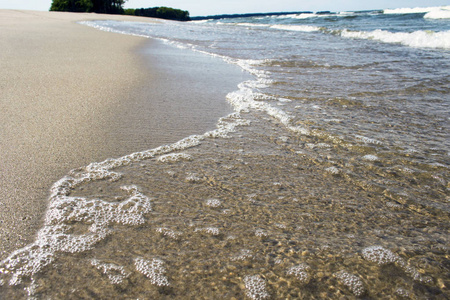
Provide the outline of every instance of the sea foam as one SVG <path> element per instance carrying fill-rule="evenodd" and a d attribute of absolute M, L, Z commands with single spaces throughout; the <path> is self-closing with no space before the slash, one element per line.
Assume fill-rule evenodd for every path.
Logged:
<path fill-rule="evenodd" d="M 407 8 L 387 9 L 383 10 L 384 15 L 385 14 L 409 14 L 426 13 L 434 11 L 443 10 L 449 10 L 450 6 L 442 6 L 438 7 L 423 7 Z"/>
<path fill-rule="evenodd" d="M 356 31 L 344 30 L 339 34 L 343 37 L 348 38 L 362 39 L 375 40 L 387 43 L 401 44 L 407 46 L 419 48 L 435 48 L 450 49 L 450 30 L 441 32 L 425 31 L 421 30 L 412 32 L 391 32 L 378 29 L 373 31 Z"/>

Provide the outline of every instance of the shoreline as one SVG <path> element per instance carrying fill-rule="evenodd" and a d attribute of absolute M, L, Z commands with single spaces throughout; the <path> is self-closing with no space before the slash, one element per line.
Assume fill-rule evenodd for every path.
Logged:
<path fill-rule="evenodd" d="M 168 59 L 184 60 L 180 55 L 180 49 L 173 49 L 171 54 L 157 41 L 145 38 L 104 32 L 75 23 L 76 21 L 105 19 L 112 20 L 158 22 L 153 19 L 128 16 L 48 12 L 0 10 L 1 20 L 3 51 L 0 55 L 2 63 L 2 118 L 0 143 L 2 152 L 0 201 L 2 205 L 0 231 L 1 238 L 0 255 L 2 260 L 12 251 L 32 242 L 47 209 L 50 186 L 71 170 L 111 157 L 116 157 L 175 141 L 193 133 L 202 133 L 213 126 L 218 118 L 227 114 L 230 109 L 224 98 L 230 87 L 243 80 L 232 78 L 234 74 L 230 67 L 229 85 L 222 85 L 211 91 L 203 93 L 191 84 L 198 79 L 193 74 L 216 59 L 190 54 L 190 64 L 184 65 L 182 72 L 169 69 Z M 212 105 L 208 99 L 219 90 L 223 93 L 217 96 L 218 101 Z M 179 106 L 179 95 L 187 95 L 184 101 L 186 107 Z M 215 64 L 216 72 L 227 71 Z M 157 58 L 158 54 L 165 54 L 164 58 Z M 172 88 L 176 79 L 178 88 Z"/>

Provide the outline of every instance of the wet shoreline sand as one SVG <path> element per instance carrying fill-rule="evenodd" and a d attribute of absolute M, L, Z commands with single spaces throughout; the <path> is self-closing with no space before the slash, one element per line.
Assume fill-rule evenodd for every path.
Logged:
<path fill-rule="evenodd" d="M 224 99 L 226 93 L 242 79 L 229 79 L 221 88 L 195 94 L 196 89 L 188 79 L 191 70 L 198 71 L 210 64 L 211 79 L 219 72 L 228 73 L 208 59 L 190 54 L 182 72 L 166 68 L 174 59 L 185 60 L 179 49 L 170 50 L 159 42 L 137 37 L 103 32 L 75 23 L 82 20 L 103 19 L 125 20 L 144 22 L 158 22 L 153 19 L 124 16 L 46 12 L 1 10 L 1 57 L 2 70 L 0 77 L 2 84 L 0 138 L 2 162 L 0 166 L 1 235 L 0 258 L 4 258 L 12 251 L 32 242 L 37 231 L 41 227 L 51 185 L 72 169 L 111 157 L 117 157 L 176 141 L 190 134 L 201 133 L 214 127 L 217 119 L 231 111 Z M 213 106 L 209 101 L 212 95 L 217 95 Z M 173 86 L 174 80 L 178 80 L 177 89 Z M 166 55 L 157 58 L 158 53 Z"/>

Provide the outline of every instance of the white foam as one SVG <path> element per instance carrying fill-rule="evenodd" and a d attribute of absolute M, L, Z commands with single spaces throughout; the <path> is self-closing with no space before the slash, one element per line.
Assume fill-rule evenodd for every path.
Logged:
<path fill-rule="evenodd" d="M 380 159 L 375 155 L 368 154 L 368 155 L 363 156 L 362 159 L 368 161 L 377 161 Z"/>
<path fill-rule="evenodd" d="M 256 300 L 269 298 L 270 296 L 268 292 L 267 293 L 266 283 L 264 279 L 257 275 L 253 275 L 255 276 L 248 276 L 244 277 L 244 282 L 246 290 L 246 295 L 250 298 Z"/>
<path fill-rule="evenodd" d="M 220 207 L 222 203 L 219 199 L 208 199 L 205 201 L 205 205 L 210 207 L 215 208 Z"/>
<path fill-rule="evenodd" d="M 424 7 L 406 8 L 386 9 L 382 12 L 385 14 L 410 14 L 423 13 L 427 13 L 433 11 L 444 9 L 450 9 L 450 6 L 441 6 L 439 7 Z"/>
<path fill-rule="evenodd" d="M 337 167 L 334 166 L 330 167 L 329 167 L 324 170 L 331 174 L 336 175 L 340 173 L 340 171 Z"/>
<path fill-rule="evenodd" d="M 448 7 L 442 7 L 438 9 L 434 10 L 431 11 L 426 14 L 425 14 L 424 18 L 429 19 L 449 19 L 450 17 L 450 6 L 446 6 Z"/>
<path fill-rule="evenodd" d="M 320 31 L 320 27 L 308 25 L 271 25 L 270 28 L 282 30 L 294 31 L 305 32 L 313 32 Z"/>
<path fill-rule="evenodd" d="M 156 231 L 164 236 L 166 236 L 170 237 L 174 239 L 178 239 L 182 234 L 181 232 L 177 232 L 171 229 L 164 227 L 159 227 L 161 228 L 157 228 Z"/>
<path fill-rule="evenodd" d="M 106 275 L 112 284 L 119 284 L 123 282 L 125 278 L 126 278 L 131 274 L 126 272 L 123 266 L 115 265 L 117 264 L 107 263 L 103 263 L 96 259 L 92 259 L 91 264 L 97 268 L 99 270 Z"/>
<path fill-rule="evenodd" d="M 309 276 L 308 271 L 310 268 L 307 264 L 303 263 L 298 265 L 297 265 L 290 268 L 287 272 L 288 275 L 292 275 L 296 277 L 297 279 L 303 283 L 307 283 L 310 279 L 310 274 Z"/>
<path fill-rule="evenodd" d="M 415 268 L 407 264 L 407 262 L 399 256 L 391 251 L 380 246 L 372 246 L 364 249 L 362 252 L 363 257 L 367 260 L 375 263 L 379 265 L 384 265 L 388 264 L 393 263 L 402 269 L 414 280 L 423 282 L 427 283 L 433 280 L 428 276 L 424 276 L 419 273 Z"/>
<path fill-rule="evenodd" d="M 259 237 L 267 237 L 268 235 L 266 231 L 262 229 L 258 229 L 255 231 L 255 235 Z"/>
<path fill-rule="evenodd" d="M 374 139 L 359 135 L 354 136 L 359 140 L 366 144 L 382 145 L 383 144 L 382 142 L 375 139 Z"/>
<path fill-rule="evenodd" d="M 236 23 L 235 25 L 241 26 L 256 27 L 267 27 L 270 25 L 266 24 L 250 23 Z"/>
<path fill-rule="evenodd" d="M 216 236 L 220 234 L 220 232 L 219 228 L 215 227 L 208 227 L 204 228 L 197 228 L 193 231 L 196 232 L 198 232 L 208 234 L 214 236 Z"/>
<path fill-rule="evenodd" d="M 168 154 L 158 157 L 158 160 L 159 162 L 170 163 L 176 162 L 182 160 L 192 160 L 192 158 L 189 154 L 183 153 L 171 153 L 173 154 Z"/>
<path fill-rule="evenodd" d="M 364 295 L 365 291 L 364 285 L 360 277 L 357 276 L 349 273 L 345 271 L 340 271 L 332 275 L 334 275 L 337 279 L 338 279 L 340 283 L 346 286 L 354 295 L 359 296 Z"/>
<path fill-rule="evenodd" d="M 391 251 L 382 247 L 383 246 L 372 246 L 364 249 L 362 252 L 363 257 L 367 260 L 378 264 L 379 265 L 384 265 L 389 263 L 393 263 L 397 262 L 401 260 L 399 256 L 395 254 Z"/>
<path fill-rule="evenodd" d="M 435 48 L 450 49 L 450 30 L 438 32 L 428 31 L 400 32 L 391 32 L 378 29 L 370 32 L 362 31 L 354 31 L 344 30 L 339 34 L 343 37 L 347 38 L 364 39 L 380 41 L 386 43 L 401 44 L 407 46 L 419 48 Z"/>
<path fill-rule="evenodd" d="M 234 255 L 231 259 L 233 261 L 241 261 L 249 259 L 252 259 L 254 256 L 250 250 L 246 249 L 242 249 L 238 254 Z"/>
<path fill-rule="evenodd" d="M 165 276 L 166 270 L 164 266 L 164 261 L 155 258 L 150 261 L 142 258 L 135 258 L 135 264 L 136 270 L 144 275 L 149 278 L 151 283 L 158 286 L 168 286 L 170 285 L 167 277 Z"/>

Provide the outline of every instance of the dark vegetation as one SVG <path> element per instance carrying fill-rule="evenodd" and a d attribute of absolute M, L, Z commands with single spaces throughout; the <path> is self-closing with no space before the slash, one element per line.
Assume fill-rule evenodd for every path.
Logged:
<path fill-rule="evenodd" d="M 139 9 L 123 9 L 123 6 L 126 0 L 53 0 L 49 11 L 87 12 L 101 13 L 108 14 L 123 14 L 139 16 L 159 18 L 182 21 L 190 21 L 189 13 L 190 12 L 166 7 L 141 8 Z"/>
<path fill-rule="evenodd" d="M 125 14 L 130 15 L 149 17 L 167 19 L 171 20 L 186 21 L 190 21 L 189 13 L 188 11 L 178 10 L 180 9 L 175 9 L 167 7 L 155 7 L 151 8 L 129 9 L 125 9 Z"/>

